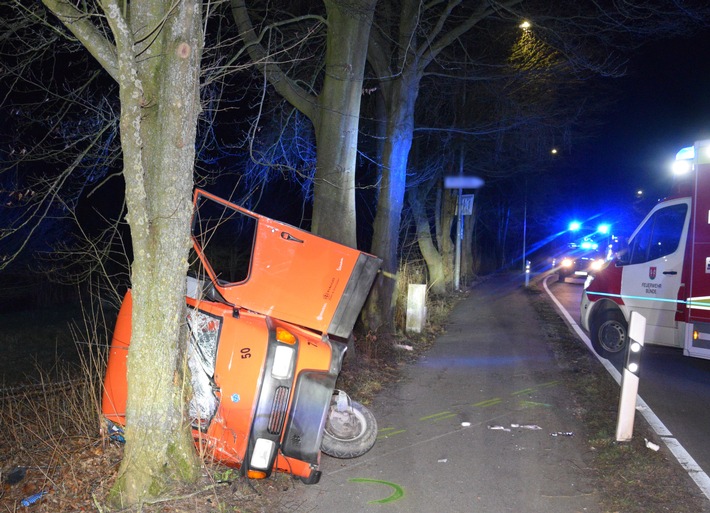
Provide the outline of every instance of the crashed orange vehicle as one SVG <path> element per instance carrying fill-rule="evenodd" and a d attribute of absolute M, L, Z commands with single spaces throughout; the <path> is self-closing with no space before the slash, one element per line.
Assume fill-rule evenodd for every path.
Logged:
<path fill-rule="evenodd" d="M 254 478 L 268 477 L 274 471 L 288 472 L 308 484 L 318 483 L 321 451 L 340 459 L 362 455 L 374 445 L 378 426 L 372 412 L 335 387 L 351 331 L 382 261 L 376 257 L 327 240 L 284 223 L 254 213 L 204 191 L 194 191 L 193 246 L 199 263 L 187 278 L 186 321 L 190 331 L 188 357 L 193 393 L 188 409 L 195 441 L 209 456 L 228 465 L 240 468 L 242 474 Z M 127 354 L 131 336 L 131 296 L 129 290 L 119 312 L 106 373 L 102 409 L 112 429 L 119 430 L 125 423 Z"/>

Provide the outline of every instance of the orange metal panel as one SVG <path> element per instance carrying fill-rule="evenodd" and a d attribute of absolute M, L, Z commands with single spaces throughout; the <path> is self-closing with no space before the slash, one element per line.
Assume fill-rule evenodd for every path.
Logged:
<path fill-rule="evenodd" d="M 130 289 L 125 296 L 119 312 L 110 348 L 102 399 L 102 409 L 103 415 L 113 422 L 121 425 L 125 424 L 125 419 L 127 392 L 126 376 L 128 351 L 131 335 L 132 295 Z"/>
<path fill-rule="evenodd" d="M 198 189 L 195 194 L 195 202 L 198 212 L 202 201 L 214 201 L 224 206 L 230 212 L 223 215 L 228 219 L 237 212 L 256 220 L 256 232 L 253 242 L 249 272 L 246 280 L 234 284 L 224 281 L 207 261 L 200 243 L 210 244 L 210 238 L 197 235 L 194 240 L 199 255 L 217 289 L 230 303 L 273 317 L 323 332 L 327 332 L 341 336 L 347 336 L 352 328 L 352 322 L 361 308 L 380 262 L 376 257 L 328 240 L 287 224 L 257 214 Z M 339 329 L 333 322 L 340 304 L 342 317 L 348 317 L 347 328 Z M 342 309 L 357 312 L 353 315 L 342 315 Z M 360 274 L 363 267 L 368 268 L 367 272 Z"/>

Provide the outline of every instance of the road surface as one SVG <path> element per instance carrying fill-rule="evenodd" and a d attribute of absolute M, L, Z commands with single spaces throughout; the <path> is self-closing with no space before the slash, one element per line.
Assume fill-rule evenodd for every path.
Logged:
<path fill-rule="evenodd" d="M 372 406 L 381 433 L 373 449 L 358 459 L 340 460 L 324 457 L 322 463 L 323 475 L 319 485 L 295 486 L 284 495 L 283 511 L 310 512 L 422 512 L 426 511 L 544 513 L 599 512 L 598 499 L 588 464 L 589 451 L 566 391 L 558 379 L 560 373 L 525 291 L 516 283 L 494 278 L 476 287 L 475 292 L 453 310 L 446 332 L 415 365 L 407 366 L 403 380 L 381 392 Z"/>

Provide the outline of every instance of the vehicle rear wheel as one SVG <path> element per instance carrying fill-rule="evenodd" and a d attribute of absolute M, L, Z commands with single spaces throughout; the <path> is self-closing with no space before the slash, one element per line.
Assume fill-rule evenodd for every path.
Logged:
<path fill-rule="evenodd" d="M 376 440 L 378 430 L 376 420 L 371 411 L 359 403 L 351 400 L 345 395 L 346 404 L 343 404 L 343 398 L 336 393 L 333 397 L 325 427 L 321 448 L 324 453 L 337 458 L 353 458 L 363 455 L 372 448 Z M 340 406 L 337 398 L 341 397 Z"/>
<path fill-rule="evenodd" d="M 599 355 L 605 358 L 618 354 L 626 349 L 628 338 L 628 325 L 622 313 L 617 310 L 612 310 L 603 313 L 596 317 L 593 322 L 591 332 L 591 338 L 592 346 Z"/>

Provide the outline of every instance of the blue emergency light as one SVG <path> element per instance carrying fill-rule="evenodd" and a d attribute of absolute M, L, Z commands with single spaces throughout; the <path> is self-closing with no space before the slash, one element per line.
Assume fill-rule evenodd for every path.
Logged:
<path fill-rule="evenodd" d="M 694 160 L 695 156 L 694 146 L 690 146 L 682 149 L 677 152 L 675 161 L 672 165 L 672 170 L 674 175 L 682 175 L 686 174 L 692 170 L 692 161 Z"/>

